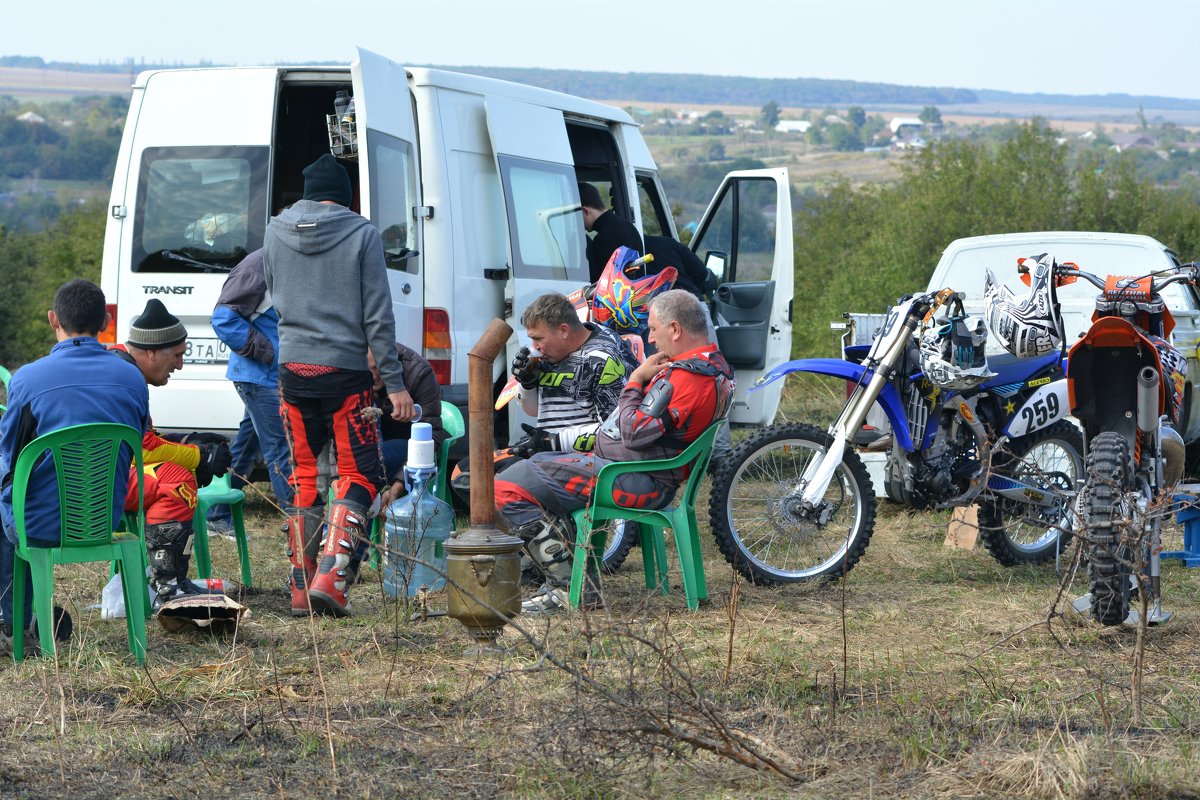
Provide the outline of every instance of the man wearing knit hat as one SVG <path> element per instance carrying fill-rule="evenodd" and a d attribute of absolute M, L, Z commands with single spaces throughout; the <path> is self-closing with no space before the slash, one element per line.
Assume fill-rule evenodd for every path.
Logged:
<path fill-rule="evenodd" d="M 187 579 L 198 487 L 206 485 L 216 476 L 224 475 L 231 464 L 230 450 L 224 437 L 208 433 L 162 436 L 150 424 L 143 438 L 145 533 L 151 571 L 150 584 L 158 604 L 189 594 L 202 593 Z M 141 314 L 132 321 L 125 345 L 113 347 L 119 357 L 137 367 L 148 385 L 161 386 L 167 383 L 172 372 L 182 368 L 187 334 L 186 327 L 156 298 L 151 298 Z M 137 509 L 136 481 L 130 479 L 125 510 Z"/>
<path fill-rule="evenodd" d="M 373 379 L 365 353 L 372 352 L 396 421 L 412 420 L 413 408 L 395 346 L 395 327 L 381 236 L 370 222 L 349 209 L 354 193 L 348 174 L 334 157 L 326 153 L 304 169 L 304 197 L 270 221 L 264 240 L 264 276 L 278 316 L 281 412 L 293 455 L 294 508 L 288 510 L 288 553 L 292 566 L 292 613 L 299 616 L 314 612 L 343 616 L 351 614 L 347 593 L 352 576 L 357 573 L 360 545 L 367 541 L 368 512 L 385 479 L 379 456 L 379 427 L 377 417 L 371 415 Z M 331 439 L 336 453 L 338 473 L 325 541 L 320 539 L 325 500 L 317 489 L 317 456 Z"/>

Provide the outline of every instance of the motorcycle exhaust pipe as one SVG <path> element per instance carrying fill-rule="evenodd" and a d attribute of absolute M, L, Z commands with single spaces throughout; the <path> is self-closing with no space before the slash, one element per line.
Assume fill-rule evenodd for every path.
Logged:
<path fill-rule="evenodd" d="M 1142 367 L 1137 376 L 1136 413 L 1136 422 L 1138 430 L 1143 433 L 1153 433 L 1159 426 L 1160 409 L 1159 404 L 1159 391 L 1160 377 L 1158 371 L 1151 367 Z"/>

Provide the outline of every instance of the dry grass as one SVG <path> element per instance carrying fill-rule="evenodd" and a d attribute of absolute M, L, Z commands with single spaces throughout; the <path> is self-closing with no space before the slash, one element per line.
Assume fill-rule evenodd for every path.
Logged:
<path fill-rule="evenodd" d="M 884 507 L 872 546 L 844 585 L 774 589 L 740 583 L 732 650 L 727 607 L 734 575 L 706 540 L 711 604 L 688 614 L 677 583 L 670 597 L 645 594 L 638 555 L 605 585 L 612 613 L 520 620 L 536 645 L 509 630 L 510 657 L 498 661 L 463 658 L 465 635 L 452 619 L 414 623 L 381 591 L 376 573 L 353 593 L 358 616 L 350 620 L 295 620 L 288 615 L 283 546 L 275 514 L 251 500 L 252 558 L 259 587 L 243 597 L 254 613 L 233 639 L 170 635 L 152 625 L 148 668 L 140 671 L 127 655 L 123 626 L 88 612 L 107 576 L 100 570 L 62 568 L 60 597 L 76 616 L 76 636 L 60 654 L 61 694 L 51 664 L 39 659 L 4 667 L 8 698 L 1 715 L 0 795 L 7 797 L 292 797 L 498 796 L 513 797 L 1200 797 L 1200 776 L 1194 766 L 1200 722 L 1200 575 L 1168 563 L 1163 574 L 1167 603 L 1178 617 L 1150 634 L 1145 683 L 1146 725 L 1131 729 L 1129 687 L 1135 633 L 1069 618 L 1043 624 L 1060 582 L 1051 568 L 1004 570 L 983 553 L 942 549 L 947 515 Z M 794 775 L 754 770 L 670 736 L 647 734 L 645 719 L 667 719 L 684 733 L 705 729 L 697 708 L 747 737 Z M 217 573 L 237 574 L 233 543 L 212 540 Z M 314 638 L 323 668 L 324 691 L 315 671 Z M 330 777 L 330 735 L 338 776 Z"/>

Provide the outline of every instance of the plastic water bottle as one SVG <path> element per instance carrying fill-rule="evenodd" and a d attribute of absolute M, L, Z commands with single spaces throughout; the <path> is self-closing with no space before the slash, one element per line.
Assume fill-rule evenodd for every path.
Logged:
<path fill-rule="evenodd" d="M 445 587 L 445 560 L 441 545 L 453 532 L 454 518 L 452 509 L 434 494 L 437 473 L 432 428 L 428 423 L 413 423 L 407 461 L 404 471 L 404 481 L 409 494 L 389 505 L 385 520 L 387 551 L 383 572 L 383 587 L 391 596 L 414 595 L 422 585 L 434 590 Z"/>
<path fill-rule="evenodd" d="M 335 117 L 340 121 L 346 114 L 350 103 L 349 91 L 342 89 L 337 91 L 334 102 Z"/>

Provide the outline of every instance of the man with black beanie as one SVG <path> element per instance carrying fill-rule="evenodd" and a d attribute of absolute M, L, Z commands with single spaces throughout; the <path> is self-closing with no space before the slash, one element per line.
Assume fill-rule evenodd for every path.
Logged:
<path fill-rule="evenodd" d="M 213 477 L 225 475 L 232 461 L 227 441 L 217 434 L 200 433 L 160 435 L 150 423 L 143 437 L 145 534 L 151 572 L 150 583 L 157 605 L 184 595 L 204 593 L 187 579 L 193 534 L 193 524 L 198 488 L 207 485 Z M 167 383 L 172 372 L 182 368 L 187 336 L 186 327 L 156 298 L 151 298 L 140 315 L 132 321 L 125 345 L 112 347 L 119 357 L 137 367 L 148 385 L 161 386 Z M 131 466 L 129 489 L 125 501 L 125 511 L 137 510 L 137 486 Z"/>
<path fill-rule="evenodd" d="M 288 509 L 288 553 L 292 566 L 292 614 L 300 616 L 314 612 L 345 616 L 351 613 L 347 592 L 368 534 L 369 510 L 385 479 L 379 455 L 379 423 L 373 414 L 372 377 L 366 354 L 371 351 L 396 421 L 411 421 L 414 409 L 395 347 L 395 327 L 381 236 L 369 221 L 349 209 L 354 191 L 346 171 L 333 156 L 326 153 L 304 169 L 304 197 L 269 222 L 264 241 L 264 277 L 278 315 L 281 413 L 293 456 L 294 508 Z M 325 539 L 320 541 L 325 500 L 317 488 L 317 456 L 331 439 L 336 453 L 338 473 Z"/>

